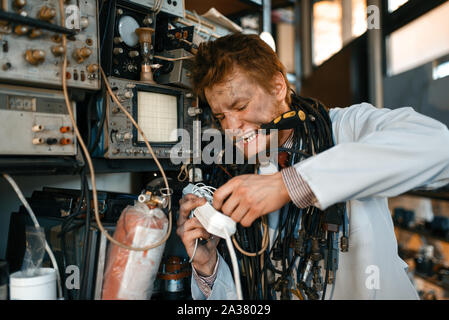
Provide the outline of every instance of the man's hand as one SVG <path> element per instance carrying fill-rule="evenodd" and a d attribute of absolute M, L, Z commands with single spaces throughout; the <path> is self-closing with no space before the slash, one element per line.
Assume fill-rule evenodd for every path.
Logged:
<path fill-rule="evenodd" d="M 188 218 L 190 212 L 201 205 L 205 204 L 206 200 L 204 198 L 200 198 L 192 194 L 188 194 L 180 200 L 180 212 L 177 224 L 177 234 L 181 239 L 186 249 L 188 256 L 192 257 L 194 250 L 196 239 L 202 238 L 208 240 L 207 244 L 203 245 L 199 243 L 193 260 L 193 266 L 201 275 L 208 276 L 212 275 L 217 259 L 216 248 L 220 238 L 215 237 L 211 240 L 211 235 L 207 232 L 196 217 Z"/>
<path fill-rule="evenodd" d="M 248 227 L 259 217 L 282 208 L 290 199 L 289 195 L 280 172 L 272 175 L 244 175 L 233 178 L 224 185 L 215 191 L 214 195 L 213 206 L 219 211 L 229 216 L 235 221 L 245 227 Z"/>

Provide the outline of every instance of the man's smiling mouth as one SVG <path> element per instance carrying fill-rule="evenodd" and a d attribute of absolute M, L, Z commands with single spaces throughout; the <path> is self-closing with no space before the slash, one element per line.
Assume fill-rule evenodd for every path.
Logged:
<path fill-rule="evenodd" d="M 252 130 L 248 132 L 241 136 L 237 137 L 236 142 L 237 143 L 242 143 L 240 142 L 246 143 L 246 144 L 251 142 L 252 141 L 257 138 L 258 134 L 259 136 L 258 130 Z"/>

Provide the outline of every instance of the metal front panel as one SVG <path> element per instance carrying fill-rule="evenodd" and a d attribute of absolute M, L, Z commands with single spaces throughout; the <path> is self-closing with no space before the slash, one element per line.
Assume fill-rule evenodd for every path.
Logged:
<path fill-rule="evenodd" d="M 169 73 L 160 75 L 157 79 L 158 82 L 162 84 L 169 84 L 191 89 L 192 87 L 192 76 L 193 62 L 190 60 L 178 60 L 173 62 L 173 70 Z M 183 49 L 172 50 L 163 52 L 162 55 L 165 57 L 175 59 L 192 56 L 192 55 Z"/>
<path fill-rule="evenodd" d="M 62 57 L 54 54 L 62 44 L 61 36 L 53 32 L 41 30 L 42 35 L 34 38 L 30 37 L 33 31 L 31 27 L 21 31 L 15 26 L 9 26 L 0 30 L 0 81 L 29 84 L 45 87 L 61 87 L 62 83 L 61 71 Z M 68 61 L 67 74 L 67 83 L 69 87 L 97 90 L 101 87 L 98 68 L 99 64 L 99 38 L 97 1 L 93 0 L 86 1 L 74 0 L 65 3 L 65 26 L 70 29 L 77 29 L 75 38 L 68 37 L 67 44 L 67 57 Z M 44 7 L 54 11 L 55 17 L 47 22 L 60 25 L 59 0 L 28 0 L 26 5 L 20 10 L 13 5 L 14 0 L 9 0 L 9 12 L 26 12 L 27 16 L 33 18 L 38 18 Z M 44 56 L 43 60 L 34 61 L 34 59 L 27 58 L 27 52 L 38 52 Z M 80 57 L 80 49 L 86 55 L 90 53 L 88 57 Z"/>
<path fill-rule="evenodd" d="M 108 135 L 104 149 L 104 157 L 112 159 L 146 159 L 152 157 L 144 143 L 137 141 L 137 132 L 132 123 L 114 102 L 109 105 L 108 116 Z M 116 88 L 115 92 L 123 105 L 127 110 L 137 120 L 136 114 L 137 102 L 137 92 L 142 91 L 157 92 L 177 95 L 178 99 L 178 128 L 185 129 L 189 134 L 191 139 L 193 135 L 192 131 L 194 118 L 188 115 L 188 110 L 192 105 L 194 98 L 192 94 L 185 90 L 165 86 L 144 84 L 137 82 L 124 80 L 116 78 L 109 78 L 111 87 Z M 152 149 L 158 158 L 167 159 L 171 157 L 171 148 L 178 143 L 153 143 L 150 141 Z"/>
<path fill-rule="evenodd" d="M 5 155 L 75 155 L 77 150 L 76 145 L 76 138 L 73 130 L 71 121 L 67 111 L 64 98 L 61 92 L 57 91 L 43 90 L 39 90 L 9 86 L 0 86 L 0 154 Z M 75 104 L 72 102 L 72 110 L 75 110 Z"/>
<path fill-rule="evenodd" d="M 184 17 L 184 0 L 163 0 L 161 11 L 174 16 L 180 17 Z M 128 0 L 131 2 L 151 8 L 153 8 L 156 1 L 157 0 Z"/>

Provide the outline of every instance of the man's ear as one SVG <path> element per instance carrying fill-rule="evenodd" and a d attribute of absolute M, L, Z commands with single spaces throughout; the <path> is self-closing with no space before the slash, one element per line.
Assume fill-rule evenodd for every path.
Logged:
<path fill-rule="evenodd" d="M 276 99 L 276 100 L 280 102 L 285 101 L 288 89 L 286 84 L 285 79 L 281 72 L 277 72 L 273 77 L 272 81 L 273 85 L 273 94 L 275 95 Z"/>

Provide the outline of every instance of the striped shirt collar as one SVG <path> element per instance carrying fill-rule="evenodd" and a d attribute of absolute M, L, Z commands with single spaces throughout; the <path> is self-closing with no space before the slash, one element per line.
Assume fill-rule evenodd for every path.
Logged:
<path fill-rule="evenodd" d="M 281 147 L 284 148 L 291 149 L 293 145 L 294 141 L 294 133 L 292 132 L 287 140 Z"/>

